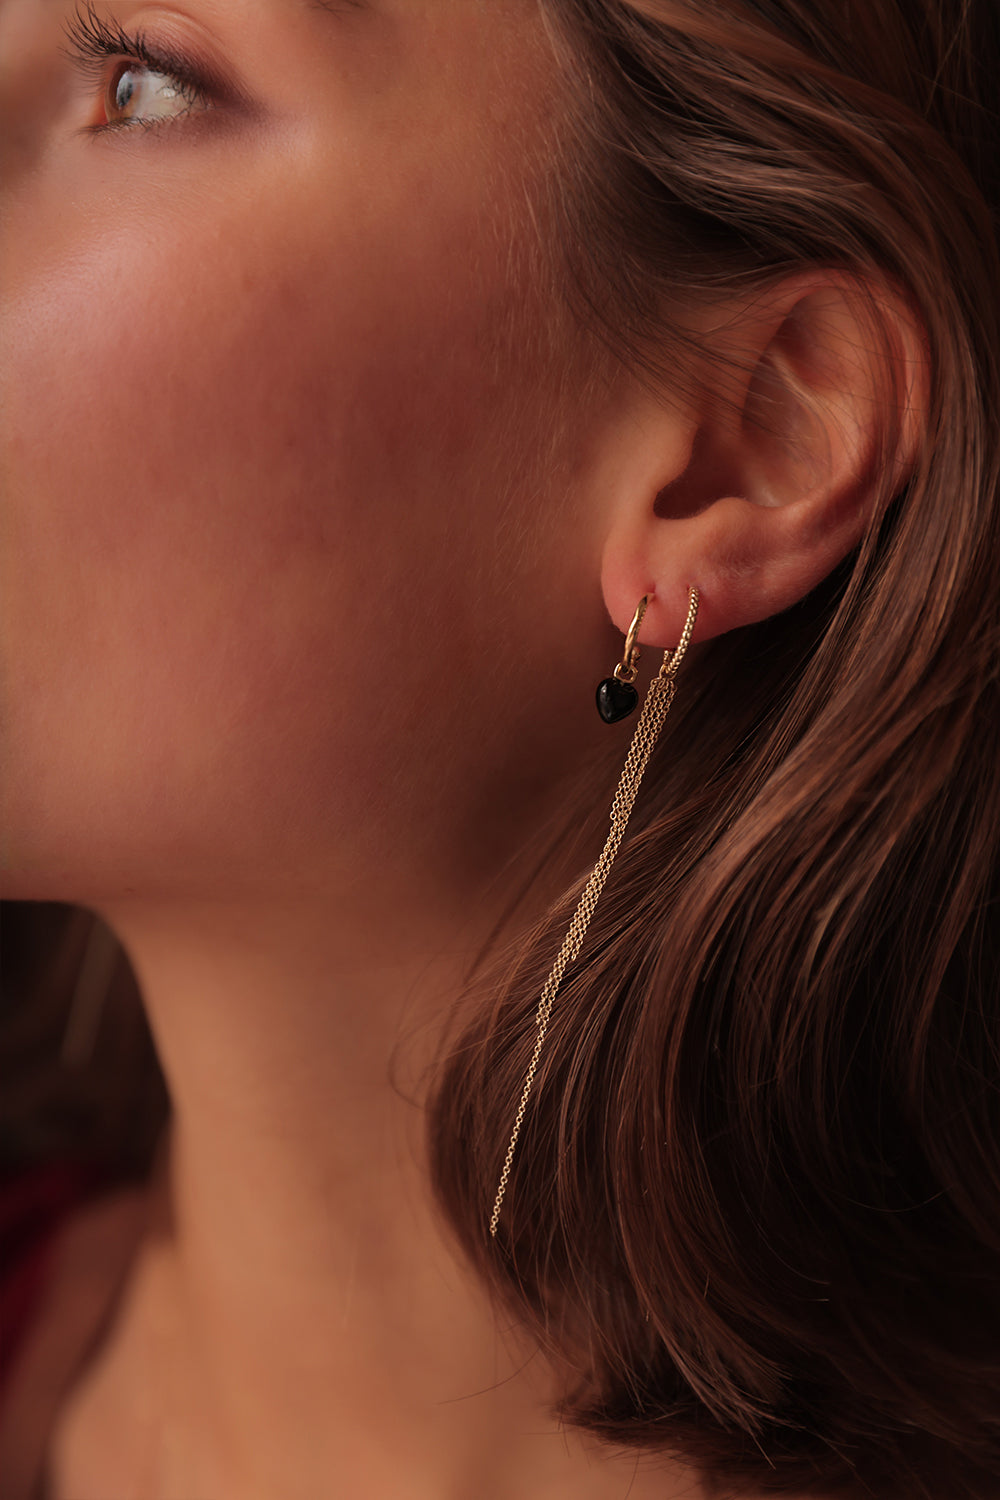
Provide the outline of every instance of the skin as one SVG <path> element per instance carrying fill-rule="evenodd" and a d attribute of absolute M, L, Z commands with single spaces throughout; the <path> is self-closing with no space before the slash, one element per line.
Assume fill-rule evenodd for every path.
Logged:
<path fill-rule="evenodd" d="M 539 824 L 562 810 L 567 779 L 592 764 L 593 799 L 610 803 L 627 736 L 612 767 L 592 691 L 612 667 L 639 596 L 653 593 L 641 640 L 662 649 L 676 641 L 692 582 L 704 590 L 699 638 L 784 607 L 832 567 L 861 532 L 870 408 L 858 370 L 812 357 L 857 334 L 836 285 L 793 277 L 767 305 L 717 309 L 704 333 L 739 350 L 736 410 L 776 379 L 767 359 L 779 340 L 832 412 L 806 479 L 784 450 L 683 404 L 653 401 L 620 372 L 610 381 L 568 322 L 541 254 L 540 186 L 561 101 L 556 65 L 534 0 L 393 0 L 312 8 L 285 0 L 99 5 L 98 12 L 215 66 L 229 95 L 153 128 L 86 133 L 102 116 L 102 87 L 61 60 L 63 0 L 0 0 L 3 169 L 0 292 L 3 510 L 0 525 L 0 891 L 9 898 L 71 900 L 101 913 L 125 945 L 140 981 L 175 1102 L 175 1122 L 151 1196 L 154 1222 L 108 1342 L 67 1405 L 53 1443 L 56 1498 L 294 1500 L 320 1494 L 537 1500 L 696 1495 L 696 1481 L 681 1464 L 612 1454 L 559 1429 L 546 1408 L 558 1385 L 541 1357 L 497 1321 L 429 1204 L 417 1094 L 447 1003 L 511 893 Z"/>

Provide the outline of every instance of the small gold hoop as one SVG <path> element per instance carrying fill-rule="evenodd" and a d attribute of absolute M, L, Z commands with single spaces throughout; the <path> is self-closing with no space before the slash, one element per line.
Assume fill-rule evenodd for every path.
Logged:
<path fill-rule="evenodd" d="M 640 657 L 636 641 L 647 606 L 649 597 L 647 594 L 640 601 L 627 632 L 622 660 L 614 669 L 613 676 L 620 681 L 631 684 L 637 678 L 637 664 Z"/>

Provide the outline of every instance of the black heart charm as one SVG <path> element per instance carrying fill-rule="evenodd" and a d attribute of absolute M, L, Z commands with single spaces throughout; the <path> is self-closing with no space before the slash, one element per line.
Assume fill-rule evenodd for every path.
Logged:
<path fill-rule="evenodd" d="M 638 703 L 638 693 L 633 686 L 614 677 L 609 677 L 601 682 L 597 688 L 596 697 L 598 710 L 605 723 L 614 723 L 626 717 L 633 712 Z"/>

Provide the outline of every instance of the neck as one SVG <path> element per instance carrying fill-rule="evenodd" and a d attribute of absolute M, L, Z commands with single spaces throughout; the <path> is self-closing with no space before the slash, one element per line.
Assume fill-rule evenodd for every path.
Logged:
<path fill-rule="evenodd" d="M 460 1260 L 429 1199 L 420 1083 L 435 1054 L 447 1011 L 508 896 L 499 884 L 471 917 L 400 905 L 392 923 L 345 901 L 279 902 L 107 911 L 137 970 L 176 1109 L 159 1185 L 162 1225 L 137 1276 L 130 1350 L 121 1368 L 143 1356 L 162 1373 L 150 1403 L 163 1413 L 156 1484 L 245 1500 L 337 1493 L 407 1497 L 483 1494 L 527 1500 L 624 1494 L 634 1467 L 560 1431 L 549 1412 L 556 1385 L 541 1356 L 509 1329 L 500 1335 L 488 1297 Z M 660 1466 L 654 1493 L 670 1495 Z"/>

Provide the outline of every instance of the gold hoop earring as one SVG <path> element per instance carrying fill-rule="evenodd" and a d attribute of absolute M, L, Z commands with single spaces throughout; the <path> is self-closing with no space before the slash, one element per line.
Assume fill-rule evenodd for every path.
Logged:
<path fill-rule="evenodd" d="M 604 721 L 610 724 L 619 721 L 633 712 L 638 703 L 638 693 L 633 685 L 636 679 L 639 656 L 637 637 L 648 603 L 649 595 L 641 599 L 626 635 L 622 660 L 615 667 L 612 676 L 606 678 L 598 685 L 596 696 L 598 710 Z"/>
<path fill-rule="evenodd" d="M 536 1014 L 536 1041 L 525 1079 L 495 1197 L 489 1225 L 490 1236 L 495 1238 L 517 1144 L 555 999 L 567 968 L 579 955 L 588 926 L 621 843 L 648 760 L 674 697 L 676 673 L 691 641 L 699 606 L 698 588 L 690 588 L 687 618 L 677 647 L 666 651 L 660 669 L 649 685 L 611 810 L 611 824 L 607 841 L 582 894 L 565 939 L 543 989 Z M 633 685 L 638 657 L 637 636 L 650 596 L 643 596 L 627 633 L 623 657 L 612 675 L 598 687 L 598 708 L 607 722 L 614 722 L 630 713 L 639 699 Z M 633 701 L 609 718 L 601 704 L 602 689 L 608 689 L 605 698 L 610 707 L 617 691 L 623 687 L 627 687 Z"/>

